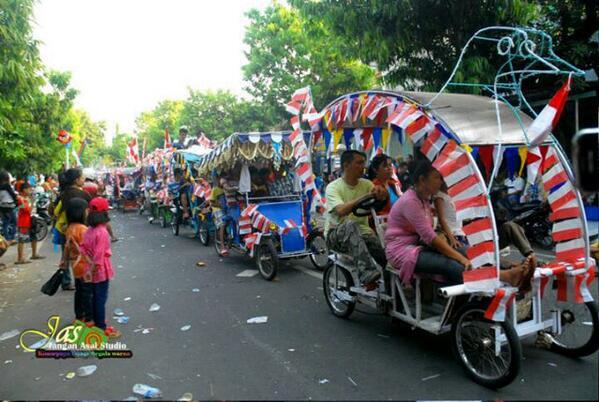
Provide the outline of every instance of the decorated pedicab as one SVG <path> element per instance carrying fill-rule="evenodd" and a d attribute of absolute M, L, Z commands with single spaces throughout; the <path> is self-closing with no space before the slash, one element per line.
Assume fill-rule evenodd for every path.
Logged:
<path fill-rule="evenodd" d="M 417 275 L 408 283 L 404 283 L 395 268 L 377 266 L 382 275 L 374 291 L 360 285 L 357 268 L 350 256 L 334 251 L 330 256 L 333 263 L 324 273 L 324 294 L 331 311 L 338 317 L 349 318 L 358 302 L 376 308 L 404 324 L 435 334 L 451 333 L 451 341 L 456 357 L 474 381 L 488 387 L 497 388 L 510 384 L 519 373 L 522 359 L 521 338 L 533 336 L 555 352 L 574 357 L 588 356 L 599 348 L 599 319 L 597 307 L 588 288 L 596 275 L 595 263 L 589 256 L 589 241 L 585 213 L 580 195 L 574 185 L 574 177 L 560 144 L 548 133 L 559 116 L 573 76 L 584 76 L 583 72 L 558 57 L 552 50 L 550 37 L 536 29 L 491 27 L 478 31 L 467 43 L 449 80 L 438 93 L 367 91 L 347 94 L 333 100 L 319 114 L 312 104 L 310 91 L 306 88 L 296 91 L 287 108 L 293 115 L 292 124 L 299 133 L 299 117 L 308 122 L 314 135 L 324 140 L 328 155 L 334 155 L 342 139 L 346 147 L 365 151 L 370 155 L 408 145 L 430 161 L 443 177 L 469 243 L 467 255 L 474 268 L 463 273 L 463 284 L 447 286 L 442 278 Z M 539 177 L 551 208 L 552 236 L 555 242 L 555 260 L 539 264 L 532 279 L 532 291 L 524 295 L 499 280 L 500 255 L 497 226 L 491 201 L 490 191 L 501 167 L 502 158 L 524 147 L 527 155 L 521 159 L 529 175 Z M 464 54 L 473 43 L 492 45 L 497 54 L 505 59 L 493 83 L 475 85 L 488 96 L 446 93 L 446 88 L 470 85 L 452 81 Z M 543 111 L 539 115 L 531 108 L 521 90 L 521 81 L 541 75 L 565 78 L 565 83 Z M 384 247 L 385 217 L 376 216 L 371 198 L 356 206 L 353 213 L 359 216 L 372 215 L 378 237 Z M 481 171 L 477 165 L 482 153 L 490 156 L 490 165 Z M 432 298 L 422 298 L 424 283 L 437 289 Z M 502 95 L 509 94 L 513 96 L 511 103 Z M 515 297 L 530 304 L 514 302 Z"/>
<path fill-rule="evenodd" d="M 294 135 L 289 132 L 269 132 L 265 133 L 236 133 L 227 138 L 210 153 L 202 158 L 197 169 L 199 176 L 225 180 L 226 195 L 223 193 L 223 218 L 224 234 L 222 243 L 216 229 L 214 235 L 214 247 L 219 254 L 233 250 L 246 254 L 255 259 L 258 270 L 264 279 L 271 280 L 277 275 L 280 260 L 284 259 L 308 257 L 317 268 L 322 269 L 328 265 L 328 251 L 321 231 L 312 219 L 309 205 L 311 200 L 303 195 L 299 177 L 305 174 L 301 162 L 310 158 L 308 154 L 301 155 L 294 153 Z M 213 183 L 211 193 L 217 189 Z"/>
<path fill-rule="evenodd" d="M 134 167 L 127 167 L 123 168 L 117 168 L 115 171 L 115 184 L 117 209 L 124 213 L 129 210 L 139 210 L 141 207 L 143 192 L 140 188 L 141 182 L 141 177 L 142 173 L 140 168 Z"/>
<path fill-rule="evenodd" d="M 172 220 L 171 205 L 171 201 L 168 195 L 167 186 L 171 169 L 170 165 L 172 157 L 172 150 L 157 148 L 143 158 L 142 164 L 145 174 L 145 181 L 146 203 L 149 214 L 148 221 L 150 224 L 158 220 L 163 228 L 169 226 Z"/>

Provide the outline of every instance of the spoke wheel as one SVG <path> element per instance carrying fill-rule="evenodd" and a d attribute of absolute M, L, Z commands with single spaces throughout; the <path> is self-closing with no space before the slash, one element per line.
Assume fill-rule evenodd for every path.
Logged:
<path fill-rule="evenodd" d="M 325 239 L 320 235 L 316 235 L 310 240 L 309 247 L 311 253 L 309 257 L 311 261 L 315 268 L 321 271 L 328 267 L 331 263 L 329 259 L 329 251 Z"/>
<path fill-rule="evenodd" d="M 341 300 L 338 296 L 338 292 L 345 292 L 349 293 L 351 286 L 354 285 L 353 280 L 349 272 L 335 264 L 331 264 L 326 269 L 323 276 L 323 287 L 326 301 L 332 313 L 336 316 L 342 318 L 348 318 L 354 310 L 355 306 L 355 301 Z"/>
<path fill-rule="evenodd" d="M 266 280 L 271 281 L 276 275 L 278 270 L 279 262 L 277 251 L 274 245 L 270 239 L 268 239 L 255 246 L 255 258 L 258 269 L 262 277 Z"/>
<path fill-rule="evenodd" d="M 200 240 L 200 241 L 204 246 L 208 246 L 210 241 L 210 235 L 208 226 L 209 224 L 208 220 L 205 218 L 201 219 L 199 219 L 198 226 L 198 236 Z"/>

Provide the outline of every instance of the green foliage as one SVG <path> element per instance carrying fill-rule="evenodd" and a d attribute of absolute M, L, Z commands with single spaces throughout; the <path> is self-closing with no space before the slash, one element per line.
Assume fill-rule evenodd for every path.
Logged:
<path fill-rule="evenodd" d="M 282 105 L 288 101 L 294 90 L 307 85 L 311 86 L 317 107 L 323 107 L 324 103 L 344 93 L 358 89 L 370 88 L 376 85 L 375 71 L 357 59 L 345 39 L 333 34 L 323 21 L 307 20 L 301 16 L 298 10 L 275 3 L 262 12 L 253 10 L 248 13 L 250 23 L 246 30 L 244 42 L 250 49 L 245 53 L 249 63 L 242 67 L 247 84 L 247 90 L 264 109 L 268 120 L 282 127 L 287 127 L 288 115 Z"/>
<path fill-rule="evenodd" d="M 375 0 L 324 0 L 318 1 L 290 0 L 291 4 L 295 7 L 313 24 L 323 23 L 351 47 L 351 52 L 367 63 L 375 62 L 385 74 L 385 78 L 391 84 L 395 84 L 411 90 L 438 90 L 448 77 L 463 46 L 472 34 L 482 27 L 497 25 L 523 26 L 528 24 L 538 16 L 539 10 L 535 4 L 522 0 L 402 0 L 391 1 Z M 472 47 L 468 52 L 459 78 L 468 77 L 468 82 L 491 82 L 497 66 L 486 47 Z"/>

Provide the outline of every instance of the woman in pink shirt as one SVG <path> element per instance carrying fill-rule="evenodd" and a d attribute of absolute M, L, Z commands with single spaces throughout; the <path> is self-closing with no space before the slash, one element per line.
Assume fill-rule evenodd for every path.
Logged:
<path fill-rule="evenodd" d="M 409 283 L 414 273 L 442 274 L 450 285 L 463 283 L 463 271 L 473 268 L 470 260 L 457 250 L 450 246 L 443 234 L 437 234 L 433 228 L 433 216 L 430 202 L 432 196 L 440 190 L 442 179 L 440 174 L 428 161 L 422 161 L 417 164 L 412 176 L 413 185 L 393 206 L 390 212 L 385 237 L 387 259 L 393 266 L 400 271 L 400 278 L 405 283 Z M 528 261 L 512 269 L 500 272 L 500 280 L 508 282 L 514 286 L 522 286 L 526 278 L 530 279 L 530 275 L 532 264 Z"/>
<path fill-rule="evenodd" d="M 81 252 L 88 257 L 88 262 L 87 271 L 84 275 L 91 277 L 92 286 L 92 305 L 94 325 L 99 328 L 105 331 L 106 335 L 112 338 L 120 336 L 120 332 L 112 327 L 107 327 L 105 319 L 105 308 L 108 295 L 109 281 L 115 276 L 110 258 L 112 254 L 110 237 L 106 225 L 110 220 L 108 214 L 109 207 L 108 202 L 105 198 L 97 197 L 90 201 L 89 205 L 88 222 L 89 227 L 84 236 L 83 242 L 81 246 Z"/>

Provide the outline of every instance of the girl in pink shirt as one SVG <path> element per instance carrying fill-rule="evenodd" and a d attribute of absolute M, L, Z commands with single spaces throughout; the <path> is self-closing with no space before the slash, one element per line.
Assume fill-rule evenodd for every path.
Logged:
<path fill-rule="evenodd" d="M 109 281 L 115 276 L 110 258 L 112 254 L 110 238 L 106 225 L 109 221 L 108 211 L 109 207 L 106 199 L 100 197 L 96 197 L 90 201 L 89 205 L 88 222 L 89 227 L 84 236 L 83 242 L 81 246 L 81 252 L 88 257 L 88 263 L 85 275 L 89 277 L 93 285 L 92 290 L 92 305 L 94 324 L 97 327 L 105 331 L 106 335 L 112 338 L 120 336 L 120 332 L 112 327 L 107 327 L 105 319 L 105 308 L 108 295 Z"/>

